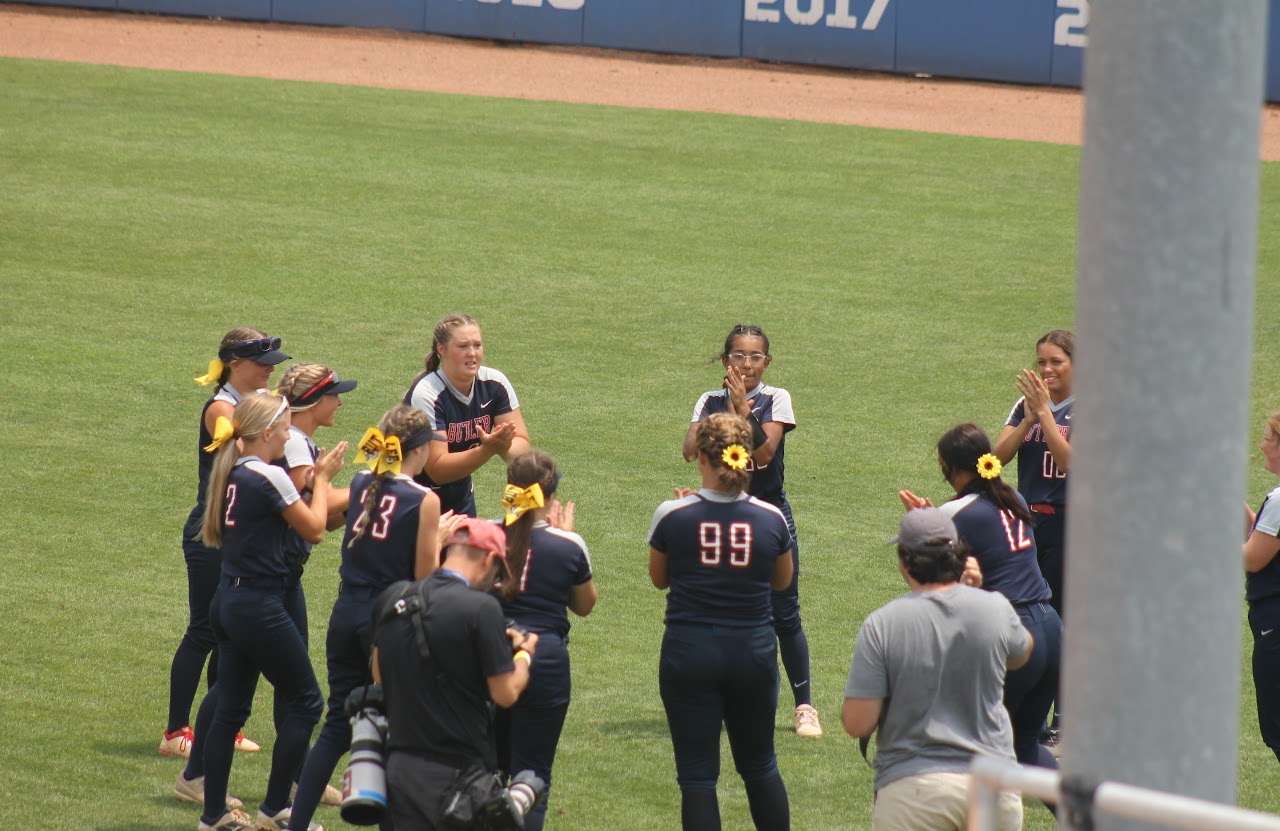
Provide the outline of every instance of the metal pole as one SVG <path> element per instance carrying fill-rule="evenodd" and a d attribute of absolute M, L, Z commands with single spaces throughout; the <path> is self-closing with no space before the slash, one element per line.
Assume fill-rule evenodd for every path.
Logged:
<path fill-rule="evenodd" d="M 1081 185 L 1075 417 L 1067 541 L 1067 628 L 1063 695 L 1064 773 L 1130 783 L 1234 804 L 1238 736 L 1243 514 L 1248 425 L 1266 0 L 1109 0 L 1094 4 L 1085 74 L 1086 122 Z M 1100 815 L 1098 831 L 1144 828 L 1144 824 Z"/>

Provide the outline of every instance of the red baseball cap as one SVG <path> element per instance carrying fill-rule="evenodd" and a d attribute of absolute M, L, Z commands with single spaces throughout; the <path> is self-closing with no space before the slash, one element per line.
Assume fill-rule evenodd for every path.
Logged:
<path fill-rule="evenodd" d="M 496 554 L 502 559 L 505 570 L 506 552 L 506 534 L 503 528 L 495 522 L 471 517 L 466 517 L 455 529 L 446 543 L 446 547 L 458 544 L 470 546 L 488 553 Z"/>

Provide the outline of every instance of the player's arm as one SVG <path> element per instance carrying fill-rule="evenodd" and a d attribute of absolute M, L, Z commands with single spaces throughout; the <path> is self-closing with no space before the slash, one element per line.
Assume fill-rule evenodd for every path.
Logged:
<path fill-rule="evenodd" d="M 789 548 L 776 559 L 771 579 L 771 587 L 776 591 L 780 591 L 789 587 L 794 575 L 794 565 L 792 552 Z"/>
<path fill-rule="evenodd" d="M 210 437 L 215 434 L 216 422 L 219 416 L 232 420 L 234 415 L 234 405 L 228 401 L 216 400 L 206 410 L 204 416 L 204 426 Z"/>
<path fill-rule="evenodd" d="M 314 544 L 323 540 L 328 520 L 328 497 L 330 489 L 329 481 L 341 468 L 348 445 L 344 440 L 318 460 L 314 469 L 313 493 L 310 503 L 299 498 L 283 510 L 282 515 L 291 528 L 305 540 Z"/>
<path fill-rule="evenodd" d="M 1005 465 L 1009 464 L 1016 455 L 1033 421 L 1025 416 L 1018 426 L 1004 425 L 997 438 L 993 451 L 994 455 Z"/>
<path fill-rule="evenodd" d="M 1027 636 L 1027 644 L 1025 650 L 1020 656 L 1014 657 L 1010 657 L 1006 664 L 1007 670 L 1016 670 L 1024 666 L 1030 659 L 1034 645 L 1034 638 L 1028 631 Z"/>
<path fill-rule="evenodd" d="M 1280 550 L 1280 539 L 1255 528 L 1250 534 L 1243 548 L 1244 566 L 1247 573 L 1255 573 L 1270 564 Z"/>
<path fill-rule="evenodd" d="M 874 733 L 879 722 L 883 707 L 884 699 L 845 698 L 841 714 L 841 718 L 844 729 L 851 736 L 855 738 L 865 738 L 870 736 Z"/>
<path fill-rule="evenodd" d="M 771 463 L 784 434 L 785 428 L 781 422 L 771 421 L 761 425 L 767 440 L 751 451 L 751 457 L 756 466 L 763 466 Z"/>
<path fill-rule="evenodd" d="M 508 449 L 499 455 L 507 461 L 528 452 L 531 448 L 528 431 L 519 408 L 496 416 L 494 420 L 496 425 L 512 424 L 514 431 Z"/>
<path fill-rule="evenodd" d="M 460 480 L 472 474 L 492 458 L 506 453 L 513 438 L 514 427 L 505 427 L 500 424 L 491 432 L 480 431 L 481 445 L 456 452 L 450 452 L 443 434 L 436 433 L 428 444 L 428 458 L 425 468 L 432 481 L 438 484 L 444 484 Z"/>
<path fill-rule="evenodd" d="M 414 580 L 423 580 L 437 568 L 439 557 L 439 540 L 438 533 L 440 522 L 440 501 L 434 493 L 429 493 L 424 496 L 419 508 L 418 527 L 415 550 Z"/>
<path fill-rule="evenodd" d="M 651 546 L 649 564 L 649 575 L 654 586 L 659 589 L 667 589 L 670 585 L 669 568 L 668 559 L 664 553 Z"/>
<path fill-rule="evenodd" d="M 683 442 L 682 453 L 684 459 L 688 462 L 694 461 L 697 457 L 697 446 L 696 448 L 697 437 L 701 426 L 701 422 L 692 422 L 689 427 Z"/>
<path fill-rule="evenodd" d="M 591 613 L 597 601 L 597 592 L 593 580 L 589 580 L 585 583 L 571 587 L 568 608 L 577 616 L 584 617 Z"/>
<path fill-rule="evenodd" d="M 370 663 L 371 676 L 375 684 L 382 684 L 382 679 L 380 670 L 379 651 L 377 645 L 372 647 Z"/>

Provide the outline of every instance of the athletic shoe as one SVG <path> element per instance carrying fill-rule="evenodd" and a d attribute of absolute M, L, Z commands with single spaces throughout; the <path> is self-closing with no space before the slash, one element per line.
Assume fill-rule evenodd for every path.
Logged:
<path fill-rule="evenodd" d="M 1059 730 L 1049 730 L 1043 738 L 1041 742 L 1057 760 L 1061 758 L 1061 748 L 1060 744 L 1061 736 Z"/>
<path fill-rule="evenodd" d="M 243 732 L 238 732 L 236 736 L 235 746 L 235 750 L 240 752 L 253 753 L 259 752 L 261 748 L 259 744 L 245 737 Z"/>
<path fill-rule="evenodd" d="M 337 807 L 341 806 L 343 798 L 342 792 L 331 785 L 326 784 L 319 801 L 319 805 L 327 807 Z M 296 798 L 298 786 L 296 782 L 291 786 L 290 801 L 293 802 Z"/>
<path fill-rule="evenodd" d="M 203 804 L 205 792 L 205 780 L 203 776 L 191 780 L 185 779 L 184 771 L 179 773 L 174 789 L 175 796 L 181 801 Z M 228 810 L 243 808 L 243 801 L 227 793 L 225 800 Z"/>
<path fill-rule="evenodd" d="M 255 827 L 264 831 L 283 831 L 287 828 L 291 815 L 291 807 L 286 807 L 274 815 L 270 816 L 260 810 L 257 815 Z M 308 826 L 308 831 L 324 831 L 323 826 L 311 821 Z"/>
<path fill-rule="evenodd" d="M 160 755 L 174 756 L 186 759 L 190 757 L 191 747 L 193 736 L 190 726 L 185 726 L 171 733 L 166 731 L 162 735 L 162 739 L 157 750 Z"/>
<path fill-rule="evenodd" d="M 229 810 L 213 824 L 207 824 L 202 821 L 198 823 L 197 831 L 253 831 L 254 827 L 252 819 L 245 813 L 239 810 Z"/>
<path fill-rule="evenodd" d="M 802 704 L 795 708 L 795 731 L 798 736 L 809 738 L 820 738 L 823 734 L 816 709 L 808 704 Z"/>

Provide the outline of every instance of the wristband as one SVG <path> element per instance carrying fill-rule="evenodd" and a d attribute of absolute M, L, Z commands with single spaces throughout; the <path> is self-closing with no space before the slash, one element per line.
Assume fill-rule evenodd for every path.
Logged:
<path fill-rule="evenodd" d="M 752 434 L 752 448 L 753 450 L 763 445 L 768 441 L 768 437 L 755 415 L 751 414 L 747 419 L 751 428 Z"/>
<path fill-rule="evenodd" d="M 532 659 L 531 655 L 526 651 L 520 648 L 513 656 L 513 662 L 518 659 L 524 658 L 529 666 L 531 667 Z"/>

